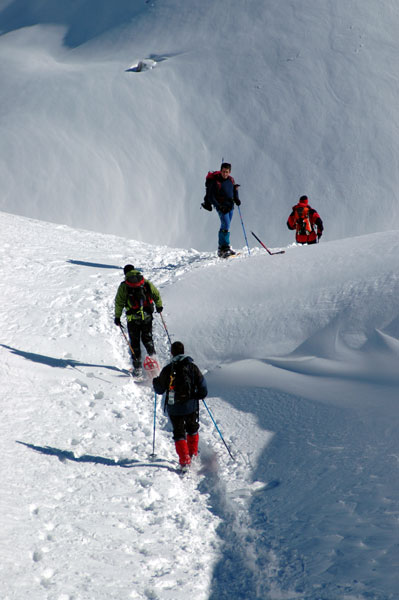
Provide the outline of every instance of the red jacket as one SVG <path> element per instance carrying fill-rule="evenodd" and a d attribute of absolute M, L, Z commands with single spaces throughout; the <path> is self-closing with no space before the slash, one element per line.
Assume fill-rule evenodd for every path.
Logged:
<path fill-rule="evenodd" d="M 317 238 L 321 237 L 323 230 L 323 223 L 317 211 L 309 206 L 307 198 L 302 197 L 297 205 L 293 206 L 292 211 L 288 219 L 287 225 L 290 230 L 296 230 L 296 242 L 303 244 L 312 244 L 317 242 Z M 315 230 L 315 225 L 317 228 L 317 233 Z"/>

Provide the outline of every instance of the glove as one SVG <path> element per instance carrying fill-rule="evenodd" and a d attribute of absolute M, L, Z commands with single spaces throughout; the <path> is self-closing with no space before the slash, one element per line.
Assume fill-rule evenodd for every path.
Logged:
<path fill-rule="evenodd" d="M 322 235 L 322 231 L 318 231 L 317 234 L 318 239 L 320 239 Z"/>
<path fill-rule="evenodd" d="M 238 198 L 234 200 L 235 204 L 238 206 L 242 205 L 241 204 L 241 200 Z"/>
<path fill-rule="evenodd" d="M 201 205 L 204 209 L 211 212 L 212 210 L 212 204 L 211 204 L 205 200 Z"/>
<path fill-rule="evenodd" d="M 121 321 L 119 317 L 115 317 L 114 322 L 115 325 L 120 327 L 121 325 Z"/>
<path fill-rule="evenodd" d="M 163 311 L 163 306 L 159 306 L 159 308 L 157 305 L 156 310 L 157 311 L 155 312 L 160 313 Z"/>

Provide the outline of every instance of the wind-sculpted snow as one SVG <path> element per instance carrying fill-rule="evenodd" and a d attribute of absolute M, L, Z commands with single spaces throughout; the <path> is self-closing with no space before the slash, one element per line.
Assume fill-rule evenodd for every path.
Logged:
<path fill-rule="evenodd" d="M 74 2 L 70 3 L 60 2 L 56 4 L 51 0 L 4 0 L 0 5 L 0 18 L 3 24 L 2 33 L 36 25 L 47 24 L 55 24 L 64 26 L 66 30 L 63 42 L 70 48 L 74 48 L 85 43 L 98 36 L 123 27 L 131 20 L 138 20 L 150 10 L 149 4 L 143 0 L 119 0 L 117 5 L 112 5 L 106 0 L 86 0 L 82 2 Z"/>
<path fill-rule="evenodd" d="M 2 231 L 0 296 L 2 416 L 0 426 L 2 493 L 0 564 L 0 597 L 7 599 L 117 600 L 121 598 L 181 600 L 194 593 L 199 600 L 242 599 L 395 600 L 397 592 L 398 436 L 397 231 L 308 248 L 288 247 L 285 255 L 271 257 L 255 249 L 225 263 L 210 253 L 156 246 L 14 216 L 0 214 Z M 113 301 L 125 262 L 134 264 L 160 288 L 165 307 L 163 315 L 172 339 L 181 339 L 206 374 L 210 393 L 206 403 L 234 459 L 229 454 L 205 406 L 201 408 L 200 457 L 187 477 L 179 478 L 170 427 L 157 398 L 155 460 L 151 461 L 155 403 L 151 388 L 130 379 L 128 349 L 113 321 Z M 160 318 L 156 315 L 154 328 L 158 357 L 163 365 L 169 358 L 169 343 Z"/>
<path fill-rule="evenodd" d="M 235 180 L 241 184 L 242 212 L 248 228 L 254 228 L 268 246 L 288 245 L 294 238 L 285 225 L 292 206 L 305 193 L 325 221 L 325 241 L 387 230 L 399 219 L 397 156 L 395 142 L 399 137 L 396 68 L 398 49 L 398 15 L 396 0 L 345 2 L 287 0 L 283 2 L 202 0 L 198 2 L 127 0 L 86 0 L 64 1 L 14 0 L 0 3 L 0 96 L 2 132 L 0 175 L 2 183 L 1 210 L 169 246 L 213 250 L 217 242 L 218 216 L 200 210 L 206 172 L 219 168 L 222 157 L 232 163 Z M 236 214 L 232 227 L 233 245 L 241 245 L 241 226 Z M 140 73 L 127 71 L 142 62 Z"/>
<path fill-rule="evenodd" d="M 179 309 L 170 319 L 176 334 L 187 336 L 193 340 L 195 355 L 200 354 L 205 365 L 233 358 L 262 358 L 291 353 L 301 346 L 301 353 L 315 354 L 321 358 L 345 358 L 351 348 L 360 348 L 375 330 L 389 329 L 398 316 L 397 298 L 399 287 L 397 274 L 399 250 L 398 232 L 389 232 L 310 247 L 289 247 L 284 255 L 270 256 L 253 249 L 250 258 L 244 251 L 241 256 L 219 265 L 217 277 L 211 267 L 191 274 L 167 290 L 166 299 Z M 202 299 L 201 290 L 206 290 L 207 301 L 200 305 L 196 299 Z M 376 267 L 376 276 L 371 278 L 369 274 L 370 263 Z M 196 332 L 197 316 L 201 313 L 201 329 Z"/>

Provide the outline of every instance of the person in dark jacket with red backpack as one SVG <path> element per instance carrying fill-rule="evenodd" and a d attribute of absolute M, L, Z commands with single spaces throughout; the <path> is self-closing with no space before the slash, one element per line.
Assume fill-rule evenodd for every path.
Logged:
<path fill-rule="evenodd" d="M 222 163 L 220 171 L 209 172 L 206 178 L 206 194 L 204 200 L 201 206 L 207 210 L 211 211 L 214 206 L 220 218 L 220 227 L 218 235 L 218 256 L 222 258 L 226 258 L 235 254 L 230 245 L 230 226 L 234 210 L 234 205 L 240 206 L 241 202 L 238 193 L 238 186 L 231 175 L 231 164 L 227 163 Z"/>
<path fill-rule="evenodd" d="M 287 227 L 291 230 L 296 230 L 296 242 L 300 244 L 314 244 L 318 242 L 323 232 L 323 223 L 318 212 L 309 205 L 307 196 L 305 195 L 300 197 L 298 204 L 293 207 L 287 222 Z"/>
<path fill-rule="evenodd" d="M 165 409 L 168 413 L 173 429 L 173 438 L 175 442 L 175 448 L 179 458 L 179 463 L 182 468 L 186 468 L 190 465 L 192 457 L 198 455 L 199 431 L 199 400 L 205 398 L 208 392 L 206 381 L 198 367 L 194 364 L 193 359 L 184 353 L 184 346 L 182 342 L 176 341 L 171 346 L 172 361 L 163 368 L 159 376 L 153 379 L 153 389 L 158 394 L 165 394 Z"/>

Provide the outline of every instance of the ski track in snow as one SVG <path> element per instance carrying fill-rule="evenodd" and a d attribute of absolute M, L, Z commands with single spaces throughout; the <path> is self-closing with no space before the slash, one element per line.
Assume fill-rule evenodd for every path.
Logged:
<path fill-rule="evenodd" d="M 19 561 L 11 564 L 6 551 L 1 554 L 1 565 L 12 585 L 0 584 L 2 599 L 26 598 L 90 599 L 97 598 L 185 598 L 194 588 L 198 599 L 208 598 L 209 583 L 220 544 L 217 529 L 225 518 L 233 541 L 238 541 L 245 556 L 246 534 L 247 481 L 251 472 L 249 458 L 241 454 L 233 464 L 203 407 L 201 414 L 201 445 L 203 462 L 193 467 L 193 473 L 182 479 L 175 472 L 177 465 L 170 428 L 157 400 L 156 454 L 161 459 L 153 463 L 148 459 L 152 449 L 154 395 L 149 386 L 134 383 L 125 371 L 130 362 L 126 345 L 113 323 L 113 299 L 123 274 L 119 267 L 132 260 L 161 290 L 189 270 L 217 262 L 210 254 L 162 248 L 155 257 L 151 247 L 127 241 L 124 249 L 119 238 L 103 237 L 99 247 L 97 234 L 3 215 L 4 234 L 1 293 L 16 304 L 11 314 L 2 307 L 1 316 L 3 339 L 0 347 L 2 376 L 8 383 L 4 392 L 2 432 L 5 450 L 5 507 L 12 506 L 12 514 L 2 511 L 2 528 L 5 539 L 14 540 Z M 168 345 L 159 319 L 155 323 L 155 341 L 162 364 L 168 359 Z M 19 494 L 25 487 L 29 489 L 28 497 Z M 18 580 L 28 583 L 28 590 L 20 586 Z M 26 579 L 20 576 L 27 571 L 32 575 Z M 24 244 L 17 242 L 23 231 Z"/>

